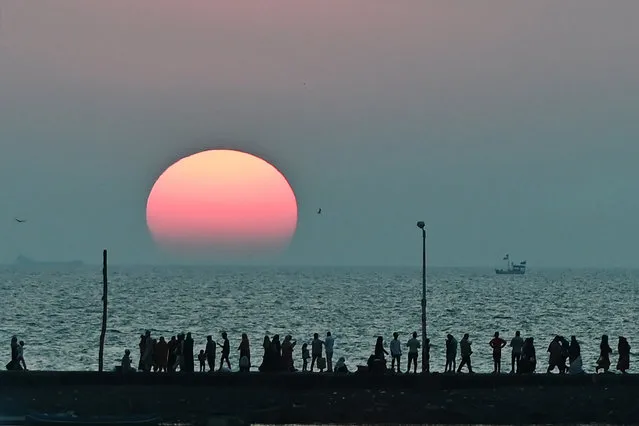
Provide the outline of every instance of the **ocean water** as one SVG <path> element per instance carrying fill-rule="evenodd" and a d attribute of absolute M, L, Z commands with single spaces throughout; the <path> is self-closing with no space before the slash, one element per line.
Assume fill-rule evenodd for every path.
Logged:
<path fill-rule="evenodd" d="M 265 268 L 167 267 L 111 267 L 109 271 L 109 312 L 104 367 L 109 370 L 118 363 L 125 349 L 130 348 L 137 364 L 139 335 L 146 329 L 167 338 L 181 331 L 193 333 L 197 350 L 204 348 L 205 336 L 211 334 L 218 338 L 221 331 L 229 332 L 232 347 L 231 362 L 237 368 L 240 333 L 246 332 L 251 340 L 254 365 L 261 361 L 261 343 L 265 334 L 290 334 L 299 342 L 294 354 L 297 366 L 301 367 L 301 343 L 310 341 L 314 332 L 324 335 L 329 329 L 336 338 L 334 359 L 344 356 L 350 368 L 364 363 L 372 351 L 378 334 L 384 336 L 387 346 L 393 332 L 398 331 L 403 343 L 414 330 L 420 333 L 421 274 L 418 268 Z M 444 366 L 444 339 L 449 331 L 459 339 L 467 331 L 473 342 L 473 361 L 476 372 L 491 372 L 492 360 L 488 342 L 496 330 L 509 341 L 516 329 L 535 338 L 540 367 L 545 368 L 547 347 L 554 334 L 576 335 L 581 343 L 585 370 L 594 371 L 600 336 L 607 333 L 616 354 L 617 335 L 626 335 L 632 347 L 631 371 L 635 370 L 639 343 L 639 270 L 531 270 L 524 276 L 496 276 L 491 269 L 454 269 L 432 268 L 428 271 L 427 306 L 428 334 L 431 341 L 431 370 L 442 371 Z M 97 370 L 102 308 L 102 277 L 100 265 L 68 269 L 45 266 L 32 268 L 0 267 L 0 342 L 5 342 L 5 360 L 10 360 L 10 338 L 14 334 L 26 342 L 25 357 L 30 370 Z M 509 357 L 505 351 L 503 370 L 509 371 Z"/>

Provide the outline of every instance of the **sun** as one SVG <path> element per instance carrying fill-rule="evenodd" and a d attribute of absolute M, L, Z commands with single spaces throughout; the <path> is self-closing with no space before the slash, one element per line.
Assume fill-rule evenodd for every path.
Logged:
<path fill-rule="evenodd" d="M 229 257 L 280 252 L 288 246 L 296 230 L 298 214 L 297 203 L 293 190 L 284 175 L 270 163 L 254 155 L 234 150 L 209 150 L 183 158 L 172 165 L 162 173 L 153 186 L 148 197 L 146 209 L 147 226 L 155 242 L 162 248 L 183 254 L 215 255 Z"/>

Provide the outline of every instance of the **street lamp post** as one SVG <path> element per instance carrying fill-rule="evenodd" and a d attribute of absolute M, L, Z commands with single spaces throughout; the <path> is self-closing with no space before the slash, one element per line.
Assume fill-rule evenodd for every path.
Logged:
<path fill-rule="evenodd" d="M 417 227 L 422 230 L 422 288 L 421 311 L 422 342 L 422 373 L 428 372 L 428 362 L 427 355 L 428 351 L 427 344 L 426 319 L 426 232 L 425 223 L 422 221 L 417 222 Z"/>

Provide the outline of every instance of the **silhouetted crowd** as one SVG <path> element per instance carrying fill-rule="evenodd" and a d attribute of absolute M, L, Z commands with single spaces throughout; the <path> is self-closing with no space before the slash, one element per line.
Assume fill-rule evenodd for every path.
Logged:
<path fill-rule="evenodd" d="M 172 337 L 167 343 L 162 335 L 156 340 L 149 331 L 139 337 L 139 361 L 137 369 L 133 367 L 130 349 L 125 351 L 120 367 L 122 371 L 167 372 L 194 372 L 197 359 L 200 372 L 231 371 L 231 345 L 226 332 L 221 333 L 220 345 L 210 335 L 206 337 L 205 347 L 196 354 L 191 333 L 181 334 Z M 415 331 L 404 346 L 399 339 L 399 333 L 394 333 L 387 350 L 382 336 L 378 337 L 374 349 L 365 366 L 358 366 L 358 371 L 383 372 L 390 371 L 400 373 L 403 349 L 407 349 L 407 360 L 406 373 L 417 373 L 417 365 L 422 344 Z M 537 370 L 537 357 L 534 339 L 530 337 L 524 338 L 518 330 L 508 344 L 497 331 L 487 345 L 492 350 L 493 374 L 501 374 L 502 352 L 506 346 L 510 347 L 511 358 L 510 373 L 531 374 Z M 323 341 L 316 332 L 310 341 L 301 345 L 302 372 L 313 372 L 316 368 L 321 372 L 349 373 L 345 358 L 341 356 L 333 366 L 335 339 L 328 331 Z M 294 360 L 297 343 L 289 334 L 282 341 L 277 334 L 270 337 L 265 335 L 262 345 L 262 360 L 257 370 L 263 372 L 295 372 Z M 556 370 L 560 373 L 579 374 L 584 372 L 580 344 L 574 335 L 569 340 L 557 334 L 548 345 L 548 366 L 546 372 L 550 373 Z M 472 361 L 473 350 L 469 334 L 465 334 L 459 342 L 449 333 L 445 341 L 446 362 L 443 373 L 460 373 L 464 367 L 473 374 Z M 240 372 L 248 372 L 253 367 L 249 337 L 243 333 L 237 348 Z M 630 345 L 625 337 L 619 336 L 617 348 L 618 359 L 616 369 L 625 374 L 630 367 Z M 601 337 L 599 358 L 596 363 L 596 372 L 609 372 L 612 352 L 607 335 Z M 426 372 L 430 372 L 430 339 L 425 339 L 424 355 Z M 387 356 L 390 356 L 390 369 L 387 364 Z M 460 359 L 457 367 L 458 347 Z"/>
<path fill-rule="evenodd" d="M 231 345 L 226 332 L 221 333 L 220 345 L 210 335 L 206 337 L 205 347 L 196 354 L 194 350 L 194 340 L 191 333 L 174 335 L 167 342 L 162 335 L 157 339 L 151 336 L 151 331 L 146 331 L 139 339 L 139 362 L 134 369 L 130 350 L 126 349 L 118 369 L 124 372 L 140 371 L 147 372 L 194 372 L 197 359 L 199 372 L 231 371 Z M 394 333 L 389 345 L 390 354 L 386 349 L 383 336 L 378 336 L 373 353 L 368 357 L 367 366 L 358 366 L 358 371 L 383 372 L 389 371 L 401 373 L 403 349 L 407 348 L 407 361 L 406 372 L 416 373 L 419 356 L 422 345 L 415 331 L 405 345 L 400 342 L 398 333 Z M 488 344 L 492 351 L 493 373 L 501 374 L 502 352 L 507 345 L 511 350 L 511 364 L 510 373 L 529 374 L 537 371 L 537 358 L 534 339 L 530 337 L 524 338 L 518 330 L 508 343 L 496 332 Z M 341 357 L 333 364 L 335 338 L 328 331 L 323 341 L 316 332 L 310 341 L 301 345 L 302 372 L 311 371 L 349 373 L 345 358 Z M 262 360 L 257 370 L 263 372 L 295 372 L 294 360 L 297 343 L 289 334 L 282 341 L 277 334 L 270 337 L 265 335 L 262 345 Z M 558 334 L 552 340 L 547 348 L 548 358 L 547 374 L 556 370 L 561 374 L 583 374 L 583 366 L 580 344 L 575 336 L 571 336 L 570 341 Z M 469 334 L 465 334 L 459 342 L 449 333 L 445 341 L 446 361 L 443 373 L 460 373 L 464 367 L 472 374 L 472 344 Z M 24 354 L 24 342 L 13 336 L 11 340 L 11 359 L 6 366 L 6 370 L 27 370 Z M 237 348 L 240 372 L 249 372 L 252 366 L 251 349 L 248 334 L 242 334 Z M 596 373 L 610 371 L 612 349 L 606 334 L 601 337 L 599 356 L 596 362 Z M 618 338 L 616 369 L 625 374 L 630 367 L 630 344 L 624 336 Z M 424 339 L 425 371 L 430 372 L 430 339 Z M 389 368 L 386 361 L 389 354 L 391 363 Z M 457 367 L 458 347 L 460 354 L 460 361 Z"/>

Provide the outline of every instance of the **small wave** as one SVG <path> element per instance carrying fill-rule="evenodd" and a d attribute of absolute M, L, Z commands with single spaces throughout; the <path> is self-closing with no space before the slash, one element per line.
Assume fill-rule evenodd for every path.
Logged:
<path fill-rule="evenodd" d="M 513 317 L 508 315 L 497 315 L 493 316 L 493 319 L 513 319 Z"/>

